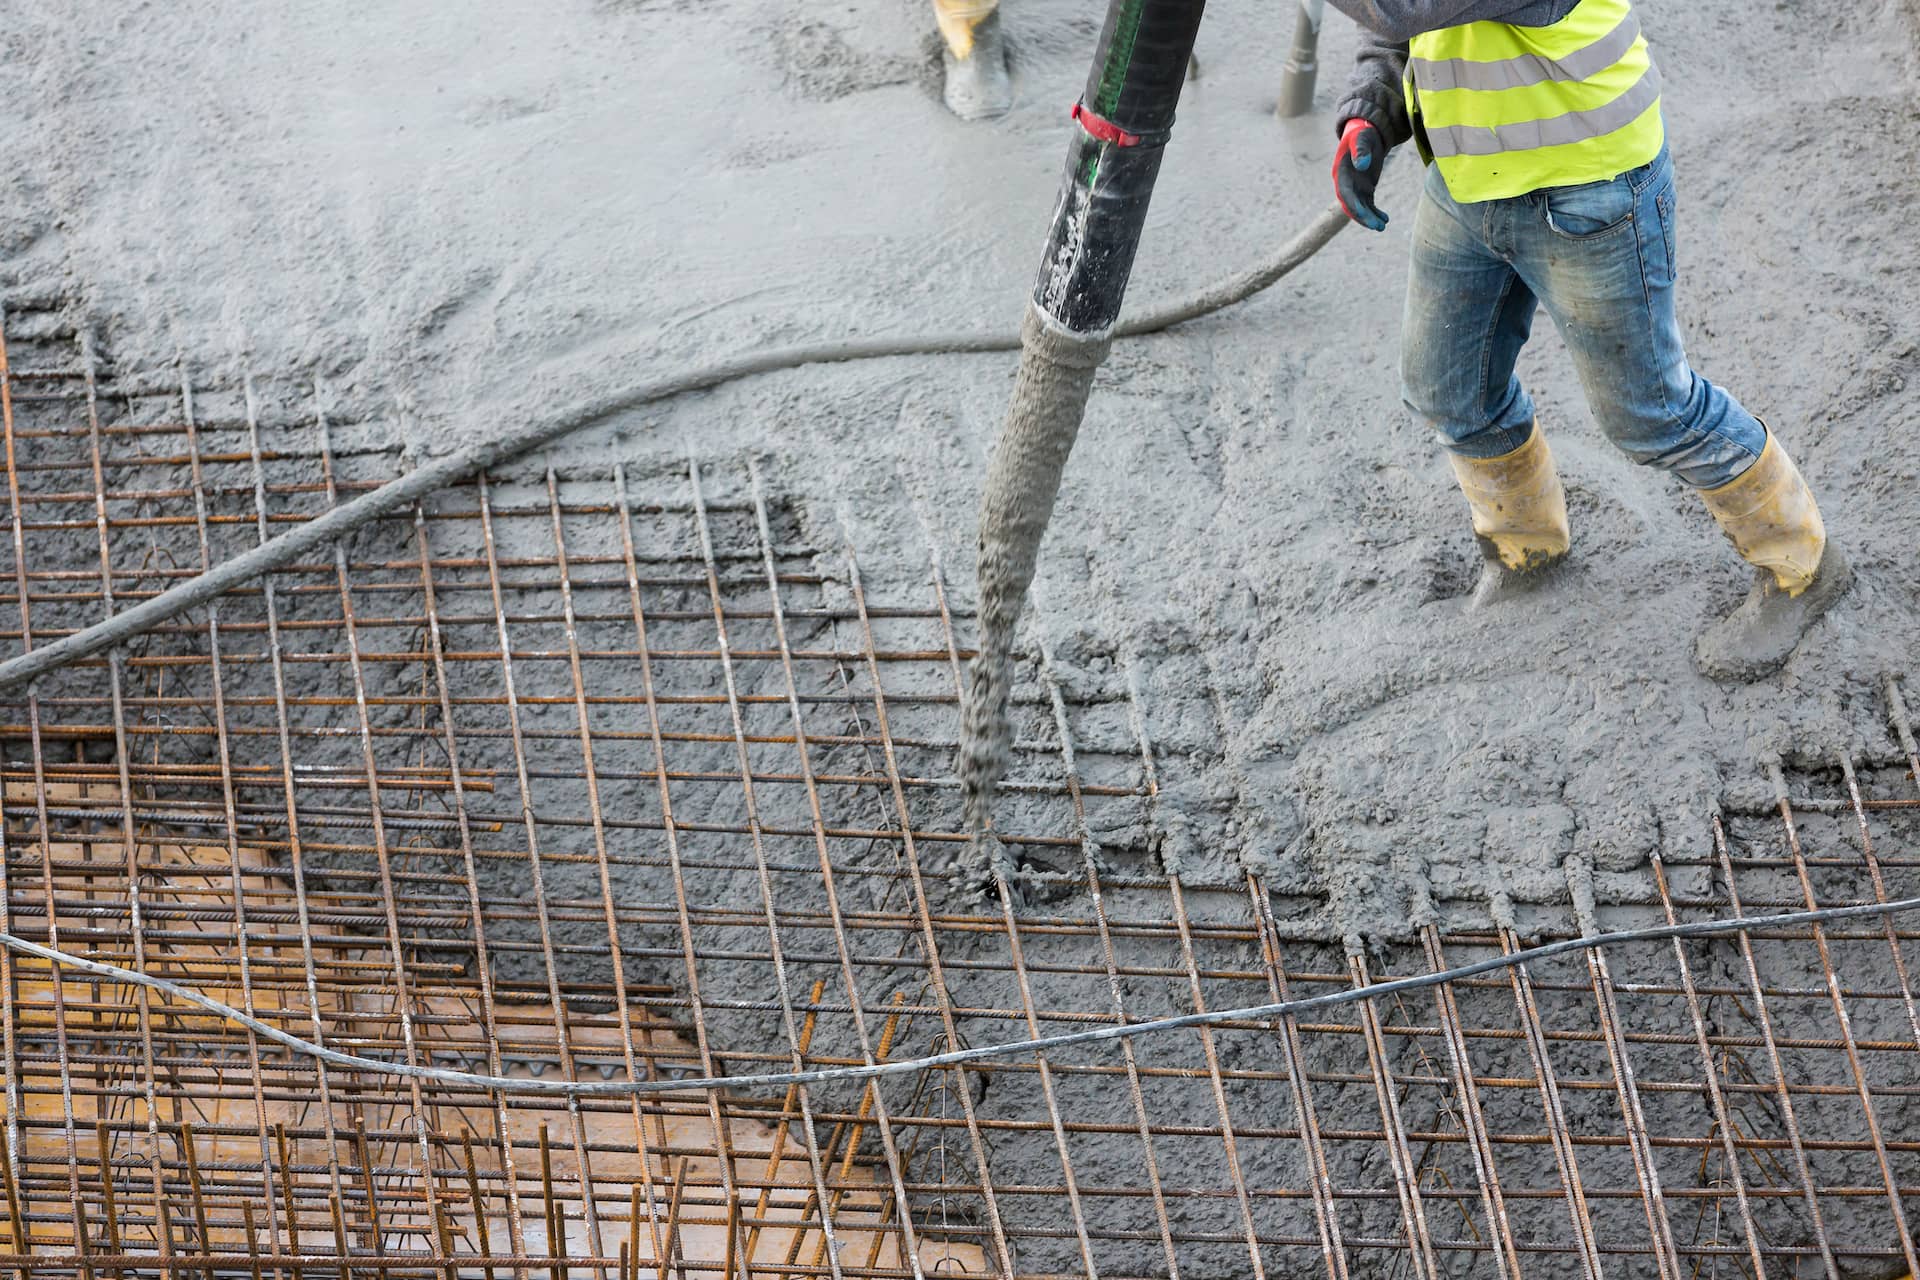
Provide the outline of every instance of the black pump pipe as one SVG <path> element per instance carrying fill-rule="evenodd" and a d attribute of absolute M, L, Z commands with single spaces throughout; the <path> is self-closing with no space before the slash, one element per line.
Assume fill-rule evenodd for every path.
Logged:
<path fill-rule="evenodd" d="M 1072 112 L 1077 125 L 1035 289 L 1023 325 L 1021 362 L 1003 429 L 991 460 L 980 513 L 979 559 L 980 643 L 964 705 L 960 773 L 969 828 L 983 834 L 989 826 L 991 795 L 1011 756 L 1012 734 L 1007 713 L 1011 688 L 1013 632 L 1030 588 L 1039 544 L 1054 505 L 1095 372 L 1108 352 L 1202 15 L 1205 0 L 1112 0 L 1084 94 Z"/>
<path fill-rule="evenodd" d="M 1033 297 L 1034 304 L 1059 328 L 1073 335 L 1104 336 L 1117 320 L 1202 14 L 1204 0 L 1112 0 L 1083 96 L 1072 112 L 1078 125 Z"/>

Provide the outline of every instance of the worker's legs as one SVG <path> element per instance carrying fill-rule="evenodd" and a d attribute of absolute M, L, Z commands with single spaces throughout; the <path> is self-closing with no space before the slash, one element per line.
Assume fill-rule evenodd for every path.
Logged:
<path fill-rule="evenodd" d="M 1514 227 L 1514 266 L 1539 295 L 1562 335 L 1586 389 L 1592 412 L 1605 433 L 1635 461 L 1672 472 L 1695 489 L 1710 489 L 1734 480 L 1758 459 L 1766 442 L 1766 429 L 1727 392 L 1696 373 L 1687 362 L 1675 308 L 1675 192 L 1671 164 L 1664 150 L 1652 163 L 1608 182 L 1547 190 L 1522 198 L 1526 208 Z"/>
<path fill-rule="evenodd" d="M 997 0 L 933 0 L 935 19 L 944 43 L 945 101 L 954 114 L 969 120 L 991 118 L 1005 113 L 1013 102 Z"/>
<path fill-rule="evenodd" d="M 1569 543 L 1564 497 L 1545 438 L 1535 427 L 1533 403 L 1514 373 L 1515 362 L 1530 333 L 1537 300 L 1531 290 L 1489 243 L 1483 208 L 1455 205 L 1433 170 L 1416 216 L 1402 351 L 1403 396 L 1409 407 L 1435 429 L 1447 450 L 1486 562 L 1474 599 L 1479 605 L 1532 589 L 1566 553 Z"/>
<path fill-rule="evenodd" d="M 1430 168 L 1415 218 L 1401 360 L 1403 396 L 1409 408 L 1432 427 L 1452 454 L 1482 460 L 1505 455 L 1525 443 L 1533 431 L 1534 405 L 1514 373 L 1517 356 L 1529 337 L 1538 300 L 1510 264 L 1488 246 L 1484 224 L 1485 206 L 1454 204 L 1436 168 Z"/>
<path fill-rule="evenodd" d="M 1801 634 L 1851 582 L 1842 557 L 1829 551 L 1818 506 L 1785 449 L 1737 400 L 1693 371 L 1686 359 L 1675 310 L 1675 185 L 1665 150 L 1651 163 L 1607 182 L 1540 191 L 1512 202 L 1511 250 L 1515 267 L 1552 316 L 1574 359 L 1596 419 L 1613 442 L 1638 462 L 1670 471 L 1697 491 L 1743 557 L 1762 571 L 1753 593 L 1740 611 L 1703 638 L 1698 657 L 1709 675 L 1753 677 L 1783 664 Z"/>

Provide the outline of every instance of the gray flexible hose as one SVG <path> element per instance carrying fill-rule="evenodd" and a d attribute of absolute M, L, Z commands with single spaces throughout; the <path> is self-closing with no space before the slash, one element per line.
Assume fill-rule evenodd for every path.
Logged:
<path fill-rule="evenodd" d="M 430 494 L 636 407 L 752 376 L 811 365 L 902 356 L 1017 351 L 1022 347 L 1018 332 L 949 334 L 830 341 L 774 348 L 593 399 L 553 417 L 435 459 L 382 486 L 103 621 L 0 663 L 1 692 L 127 641 L 386 516 L 402 511 Z M 1266 289 L 1317 253 L 1348 223 L 1338 206 L 1329 208 L 1266 261 L 1247 272 L 1215 284 L 1190 297 L 1151 308 L 1115 329 L 1120 338 L 1148 334 L 1221 310 Z"/>
<path fill-rule="evenodd" d="M 351 1055 L 310 1042 L 189 987 L 112 964 L 79 957 L 0 931 L 0 946 L 103 979 L 147 987 L 192 1004 L 296 1052 L 342 1068 L 522 1095 L 607 1096 L 652 1095 L 717 1089 L 756 1089 L 837 1081 L 859 1081 L 1193 1028 L 1290 1018 L 1461 981 L 1489 973 L 1519 968 L 1569 953 L 1619 945 L 1762 931 L 1879 916 L 1887 918 L 1920 910 L 1920 896 L 1900 900 L 1748 917 L 1685 922 L 1575 937 L 1436 971 L 1267 1004 L 1144 1020 L 1014 1041 L 974 1046 L 923 1057 L 798 1071 L 652 1081 L 626 1080 L 602 1081 L 519 1079 Z"/>

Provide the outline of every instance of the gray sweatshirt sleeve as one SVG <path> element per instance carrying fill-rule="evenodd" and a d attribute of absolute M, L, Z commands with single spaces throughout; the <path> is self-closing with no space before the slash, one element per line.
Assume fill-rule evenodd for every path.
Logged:
<path fill-rule="evenodd" d="M 1390 147 L 1396 147 L 1410 139 L 1412 131 L 1404 99 L 1403 78 L 1409 51 L 1409 42 L 1388 40 L 1363 29 L 1361 45 L 1345 91 L 1335 110 L 1336 133 L 1343 130 L 1350 119 L 1359 118 L 1374 126 Z"/>
<path fill-rule="evenodd" d="M 1356 117 L 1377 128 L 1392 147 L 1408 140 L 1411 134 L 1402 85 L 1412 37 L 1444 27 L 1479 21 L 1500 21 L 1525 26 L 1545 26 L 1558 21 L 1574 8 L 1578 0 L 1328 0 L 1333 6 L 1361 26 L 1361 45 L 1349 83 L 1335 111 L 1336 132 Z"/>

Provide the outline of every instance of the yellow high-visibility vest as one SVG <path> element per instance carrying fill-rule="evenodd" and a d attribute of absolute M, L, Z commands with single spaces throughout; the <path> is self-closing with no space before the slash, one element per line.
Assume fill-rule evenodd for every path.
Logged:
<path fill-rule="evenodd" d="M 1664 143 L 1659 76 L 1630 0 L 1582 0 L 1564 19 L 1547 27 L 1529 27 L 1482 21 L 1439 29 L 1412 39 L 1405 96 L 1422 156 L 1439 166 L 1452 198 L 1463 203 L 1506 198 L 1545 188 L 1606 180 L 1652 161 Z"/>

